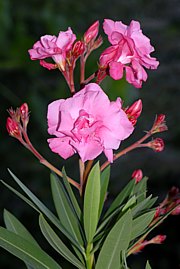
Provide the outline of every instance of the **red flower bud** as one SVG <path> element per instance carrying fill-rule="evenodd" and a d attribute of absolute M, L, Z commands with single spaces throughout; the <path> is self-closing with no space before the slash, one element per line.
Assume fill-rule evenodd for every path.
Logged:
<path fill-rule="evenodd" d="M 134 170 L 134 172 L 132 174 L 132 179 L 136 179 L 135 180 L 136 183 L 140 182 L 143 177 L 143 174 L 141 169 L 137 169 L 139 170 Z"/>
<path fill-rule="evenodd" d="M 176 199 L 175 206 L 177 206 L 171 213 L 171 215 L 179 215 L 180 213 L 180 199 L 178 199 L 177 201 Z"/>
<path fill-rule="evenodd" d="M 125 110 L 124 110 L 127 115 L 129 120 L 130 120 L 133 125 L 135 125 L 137 121 L 137 119 L 140 115 L 142 111 L 142 102 L 140 98 L 139 100 L 138 100 L 135 102 L 129 107 L 125 108 Z"/>
<path fill-rule="evenodd" d="M 21 105 L 20 110 L 20 114 L 22 122 L 24 127 L 26 128 L 27 125 L 29 121 L 29 112 L 27 103 L 23 103 L 25 104 Z"/>
<path fill-rule="evenodd" d="M 166 238 L 166 235 L 158 235 L 156 236 L 149 241 L 146 241 L 150 244 L 159 244 L 163 243 Z"/>
<path fill-rule="evenodd" d="M 162 132 L 168 130 L 168 128 L 165 121 L 165 116 L 164 114 L 160 114 L 158 115 L 157 115 L 152 128 L 151 131 L 153 133 Z"/>
<path fill-rule="evenodd" d="M 98 49 L 96 48 L 100 47 L 103 42 L 103 40 L 101 36 L 100 36 L 96 39 L 98 40 L 95 40 L 93 47 L 93 49 Z"/>
<path fill-rule="evenodd" d="M 163 151 L 164 147 L 164 143 L 163 139 L 159 138 L 157 138 L 151 141 L 152 142 L 147 143 L 147 146 L 151 148 L 156 152 L 160 152 Z"/>
<path fill-rule="evenodd" d="M 27 103 L 23 103 L 25 104 L 22 104 L 20 108 L 21 118 L 22 120 L 26 120 L 28 118 L 29 110 L 28 112 L 28 107 Z"/>
<path fill-rule="evenodd" d="M 9 117 L 8 116 L 6 124 L 6 128 L 10 136 L 11 135 L 12 137 L 19 138 L 21 137 L 21 131 L 18 123 Z"/>
<path fill-rule="evenodd" d="M 84 42 L 80 41 L 77 41 L 74 45 L 72 51 L 73 56 L 76 58 L 77 58 L 83 54 L 85 50 L 85 47 Z"/>
<path fill-rule="evenodd" d="M 97 21 L 91 25 L 85 33 L 84 36 L 84 40 L 86 44 L 87 44 L 95 40 L 98 34 L 99 30 L 99 21 Z"/>

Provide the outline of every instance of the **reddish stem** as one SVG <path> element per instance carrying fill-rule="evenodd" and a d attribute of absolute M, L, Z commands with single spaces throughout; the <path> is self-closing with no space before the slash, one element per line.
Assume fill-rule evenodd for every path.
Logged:
<path fill-rule="evenodd" d="M 113 160 L 114 161 L 116 160 L 123 155 L 131 151 L 136 148 L 141 147 L 141 143 L 151 136 L 152 134 L 150 130 L 148 133 L 147 131 L 147 134 L 140 139 L 139 140 L 128 147 L 126 148 L 114 155 Z M 101 167 L 101 171 L 102 171 L 109 165 L 111 164 L 109 163 L 111 162 L 107 161 L 103 163 Z"/>
<path fill-rule="evenodd" d="M 44 165 L 61 177 L 63 177 L 63 175 L 61 171 L 59 170 L 54 166 L 47 161 L 34 147 L 31 142 L 26 132 L 22 131 L 23 133 L 24 138 L 27 144 L 26 143 L 26 148 L 27 148 L 39 159 L 40 163 Z M 67 177 L 68 180 L 70 184 L 71 184 L 77 188 L 79 191 L 80 189 L 80 184 L 75 181 L 69 177 Z M 24 146 L 24 143 L 23 144 Z"/>

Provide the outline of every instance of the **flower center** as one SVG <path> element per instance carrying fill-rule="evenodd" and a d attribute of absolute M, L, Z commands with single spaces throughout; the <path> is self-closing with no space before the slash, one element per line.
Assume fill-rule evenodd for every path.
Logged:
<path fill-rule="evenodd" d="M 96 136 L 97 127 L 98 129 L 102 124 L 102 122 L 95 119 L 92 115 L 87 113 L 86 111 L 82 109 L 79 113 L 79 117 L 76 120 L 74 124 L 74 129 L 73 127 L 72 132 L 76 138 L 80 141 L 83 140 L 87 141 L 87 139 L 92 138 L 90 139 L 100 140 Z"/>

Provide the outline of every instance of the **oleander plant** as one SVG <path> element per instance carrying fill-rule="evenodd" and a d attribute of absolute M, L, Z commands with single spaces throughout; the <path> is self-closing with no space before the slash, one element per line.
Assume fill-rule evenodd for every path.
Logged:
<path fill-rule="evenodd" d="M 79 155 L 79 162 L 73 166 L 79 171 L 79 178 L 70 177 L 65 166 L 61 169 L 57 168 L 40 153 L 33 145 L 28 134 L 29 112 L 28 103 L 21 104 L 17 109 L 10 108 L 6 126 L 10 136 L 15 138 L 37 158 L 39 162 L 50 170 L 50 181 L 52 198 L 56 213 L 51 212 L 45 204 L 14 174 L 9 170 L 12 180 L 17 184 L 18 190 L 2 180 L 2 184 L 15 194 L 36 211 L 39 218 L 40 231 L 52 248 L 60 256 L 56 260 L 42 249 L 41 242 L 37 242 L 31 234 L 19 220 L 11 213 L 5 209 L 4 214 L 5 228 L 0 226 L 0 246 L 23 261 L 28 269 L 57 269 L 64 268 L 60 262 L 62 256 L 72 268 L 87 269 L 129 269 L 128 257 L 142 251 L 147 244 L 160 244 L 165 241 L 166 235 L 151 236 L 151 232 L 170 215 L 176 215 L 180 214 L 179 197 L 179 191 L 178 187 L 172 187 L 165 198 L 159 205 L 155 205 L 157 198 L 147 194 L 147 184 L 148 178 L 144 176 L 142 170 L 138 169 L 132 172 L 132 177 L 116 197 L 112 203 L 108 203 L 108 187 L 114 162 L 124 155 L 133 150 L 146 147 L 160 153 L 164 148 L 164 141 L 155 135 L 167 130 L 164 113 L 156 115 L 150 129 L 137 141 L 122 150 L 120 146 L 124 140 L 133 135 L 134 130 L 142 111 L 143 105 L 141 99 L 125 107 L 122 99 L 118 97 L 115 101 L 111 101 L 100 85 L 108 76 L 114 80 L 120 80 L 125 76 L 126 80 L 136 88 L 141 88 L 147 77 L 146 69 L 157 69 L 159 62 L 150 55 L 154 50 L 149 38 L 144 35 L 138 21 L 131 20 L 129 27 L 120 21 L 105 19 L 103 23 L 103 29 L 110 43 L 97 60 L 97 69 L 87 78 L 85 74 L 86 63 L 92 52 L 100 47 L 103 42 L 102 38 L 99 34 L 99 21 L 94 22 L 87 30 L 79 41 L 70 27 L 65 31 L 60 31 L 58 35 L 44 35 L 28 50 L 31 60 L 39 60 L 40 65 L 49 70 L 58 69 L 65 79 L 69 93 L 69 98 L 55 100 L 48 105 L 47 112 L 47 130 L 49 134 L 48 144 L 50 149 L 64 159 L 69 158 L 75 154 Z M 79 83 L 74 83 L 74 73 L 77 61 L 79 61 Z M 142 268 L 149 269 L 151 261 L 147 261 Z M 101 154 L 105 154 L 106 162 L 98 159 Z M 45 60 L 50 57 L 50 61 Z"/>

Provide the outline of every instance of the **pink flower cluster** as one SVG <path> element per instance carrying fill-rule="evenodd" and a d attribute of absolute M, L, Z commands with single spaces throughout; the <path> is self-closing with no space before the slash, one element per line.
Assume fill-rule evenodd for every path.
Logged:
<path fill-rule="evenodd" d="M 122 79 L 125 70 L 126 74 L 126 80 L 138 88 L 142 87 L 142 82 L 147 80 L 147 74 L 144 68 L 156 69 L 159 63 L 156 59 L 151 57 L 150 53 L 154 51 L 149 39 L 142 33 L 139 22 L 133 20 L 128 27 L 120 21 L 115 22 L 109 19 L 105 19 L 103 26 L 105 32 L 111 45 L 100 55 L 98 71 L 94 73 L 87 79 L 85 79 L 85 67 L 86 61 L 92 51 L 97 48 L 102 44 L 102 39 L 100 35 L 98 38 L 99 28 L 99 21 L 97 21 L 90 26 L 84 34 L 82 40 L 76 41 L 76 36 L 69 27 L 67 31 L 61 31 L 58 36 L 46 35 L 40 38 L 29 51 L 30 56 L 32 60 L 40 60 L 40 64 L 48 69 L 58 68 L 64 76 L 67 82 L 73 97 L 66 100 L 62 99 L 55 101 L 48 106 L 48 133 L 57 137 L 48 140 L 51 150 L 57 153 L 65 159 L 71 156 L 75 153 L 79 154 L 83 162 L 94 159 L 100 154 L 104 152 L 109 162 L 113 162 L 113 150 L 119 148 L 120 143 L 132 133 L 138 117 L 140 116 L 142 109 L 142 102 L 139 100 L 129 107 L 122 109 L 120 97 L 115 102 L 111 102 L 106 95 L 98 85 L 108 74 L 115 80 Z M 80 57 L 80 82 L 81 86 L 87 84 L 83 89 L 76 93 L 74 81 L 74 72 L 76 60 Z M 140 146 L 156 147 L 156 151 L 160 151 L 163 147 L 162 140 L 155 140 Z M 52 58 L 55 64 L 45 62 L 45 58 Z M 92 83 L 88 84 L 91 80 L 96 78 L 96 84 Z"/>
<path fill-rule="evenodd" d="M 139 22 L 132 20 L 129 26 L 125 25 L 120 20 L 115 22 L 109 19 L 105 19 L 103 26 L 105 32 L 108 36 L 108 40 L 113 45 L 109 47 L 100 55 L 100 66 L 103 68 L 109 68 L 109 74 L 113 79 L 118 80 L 122 78 L 124 70 L 126 71 L 126 80 L 137 88 L 142 87 L 142 81 L 147 81 L 147 74 L 143 67 L 143 66 L 149 69 L 156 69 L 159 63 L 156 59 L 151 57 L 150 54 L 155 49 L 151 46 L 150 41 L 142 32 Z"/>
<path fill-rule="evenodd" d="M 72 97 L 65 100 L 63 99 L 57 100 L 51 103 L 48 107 L 48 133 L 57 137 L 55 138 L 48 139 L 49 145 L 52 151 L 58 154 L 65 159 L 71 156 L 75 153 L 78 152 L 83 162 L 94 159 L 100 154 L 104 152 L 109 161 L 113 162 L 113 149 L 118 149 L 122 140 L 126 139 L 133 131 L 134 127 L 121 107 L 121 99 L 119 98 L 111 103 L 107 96 L 98 85 L 94 83 L 90 83 Z"/>

